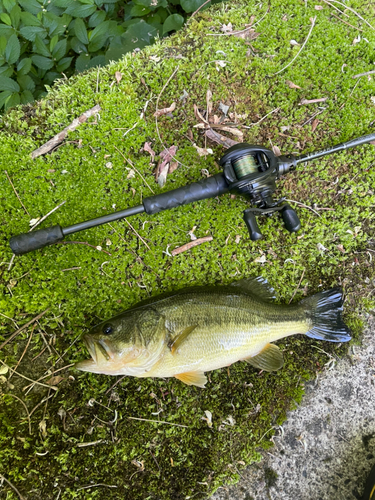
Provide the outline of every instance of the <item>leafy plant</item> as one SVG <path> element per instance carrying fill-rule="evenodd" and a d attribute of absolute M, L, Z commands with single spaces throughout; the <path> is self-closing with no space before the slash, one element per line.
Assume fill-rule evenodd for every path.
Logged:
<path fill-rule="evenodd" d="M 182 27 L 188 14 L 203 6 L 204 0 L 132 0 L 128 2 L 116 0 L 1 0 L 0 5 L 0 108 L 8 108 L 29 102 L 44 95 L 48 86 L 61 77 L 69 77 L 75 72 L 79 72 L 117 60 L 126 53 L 153 43 L 156 38 L 165 36 Z"/>

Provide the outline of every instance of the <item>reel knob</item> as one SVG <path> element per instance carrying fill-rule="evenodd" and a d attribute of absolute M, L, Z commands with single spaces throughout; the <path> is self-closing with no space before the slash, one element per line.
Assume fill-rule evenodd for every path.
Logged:
<path fill-rule="evenodd" d="M 254 214 L 250 209 L 244 211 L 243 218 L 245 222 L 249 232 L 250 238 L 252 241 L 256 241 L 263 238 L 263 237 L 262 233 L 261 233 Z"/>
<path fill-rule="evenodd" d="M 281 213 L 284 223 L 284 224 L 287 230 L 292 233 L 298 231 L 301 227 L 301 223 L 295 210 L 291 208 L 288 204 L 285 204 L 282 210 L 281 209 Z"/>

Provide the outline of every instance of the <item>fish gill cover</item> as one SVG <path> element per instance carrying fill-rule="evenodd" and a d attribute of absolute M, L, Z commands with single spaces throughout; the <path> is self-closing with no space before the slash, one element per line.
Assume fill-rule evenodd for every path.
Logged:
<path fill-rule="evenodd" d="M 63 227 L 139 203 L 144 197 L 219 173 L 218 161 L 232 140 L 264 145 L 282 153 L 314 151 L 371 132 L 374 119 L 373 54 L 375 17 L 368 2 L 354 0 L 343 14 L 326 2 L 276 1 L 270 5 L 235 0 L 196 14 L 185 29 L 169 39 L 99 70 L 94 70 L 54 87 L 43 101 L 5 113 L 0 120 L 1 135 L 1 299 L 0 451 L 1 491 L 10 499 L 92 499 L 99 498 L 166 499 L 205 498 L 223 483 L 236 481 L 244 466 L 259 459 L 259 450 L 272 446 L 272 437 L 287 414 L 302 398 L 304 381 L 322 371 L 330 356 L 347 353 L 347 348 L 297 336 L 277 343 L 286 358 L 284 368 L 276 373 L 259 372 L 243 362 L 211 373 L 207 390 L 185 386 L 178 380 L 126 378 L 118 382 L 113 377 L 77 372 L 67 368 L 87 355 L 81 338 L 91 327 L 147 297 L 186 286 L 229 283 L 245 277 L 262 275 L 275 289 L 282 304 L 340 285 L 345 291 L 344 320 L 358 337 L 361 327 L 360 311 L 374 306 L 374 150 L 372 144 L 327 157 L 300 168 L 279 182 L 277 195 L 286 197 L 301 217 L 302 231 L 291 235 L 282 229 L 277 216 L 262 219 L 263 241 L 251 242 L 241 215 L 247 204 L 241 196 L 225 195 L 150 216 L 144 214 L 86 231 L 55 245 L 13 259 L 7 242 L 11 236 L 25 231 L 50 212 L 42 227 L 60 223 Z M 51 152 L 31 160 L 31 153 L 93 106 L 100 105 L 100 112 L 75 129 Z"/>

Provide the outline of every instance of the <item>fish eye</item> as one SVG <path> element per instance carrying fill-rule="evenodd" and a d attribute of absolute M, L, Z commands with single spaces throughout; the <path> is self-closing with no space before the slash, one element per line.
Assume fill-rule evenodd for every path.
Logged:
<path fill-rule="evenodd" d="M 112 325 L 107 323 L 107 324 L 104 325 L 102 329 L 102 333 L 106 335 L 109 335 L 114 332 L 112 331 L 114 330 Z"/>

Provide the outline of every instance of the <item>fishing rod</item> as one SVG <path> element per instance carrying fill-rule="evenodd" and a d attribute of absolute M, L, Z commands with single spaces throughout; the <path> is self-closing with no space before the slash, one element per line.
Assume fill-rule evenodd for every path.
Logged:
<path fill-rule="evenodd" d="M 375 132 L 322 150 L 297 156 L 291 155 L 276 156 L 273 151 L 261 146 L 242 143 L 232 146 L 218 162 L 224 171 L 206 179 L 163 193 L 145 198 L 142 204 L 87 221 L 81 222 L 64 228 L 58 225 L 10 237 L 9 244 L 14 254 L 19 255 L 62 241 L 68 235 L 100 225 L 145 212 L 149 215 L 205 199 L 215 197 L 230 192 L 238 193 L 248 198 L 251 204 L 256 206 L 244 210 L 243 217 L 253 242 L 263 237 L 258 225 L 256 217 L 260 215 L 269 215 L 276 212 L 280 212 L 286 229 L 292 233 L 298 231 L 301 226 L 297 213 L 282 199 L 274 201 L 272 196 L 276 188 L 276 180 L 281 176 L 294 169 L 301 163 L 313 160 L 323 156 L 361 145 L 375 140 Z"/>

